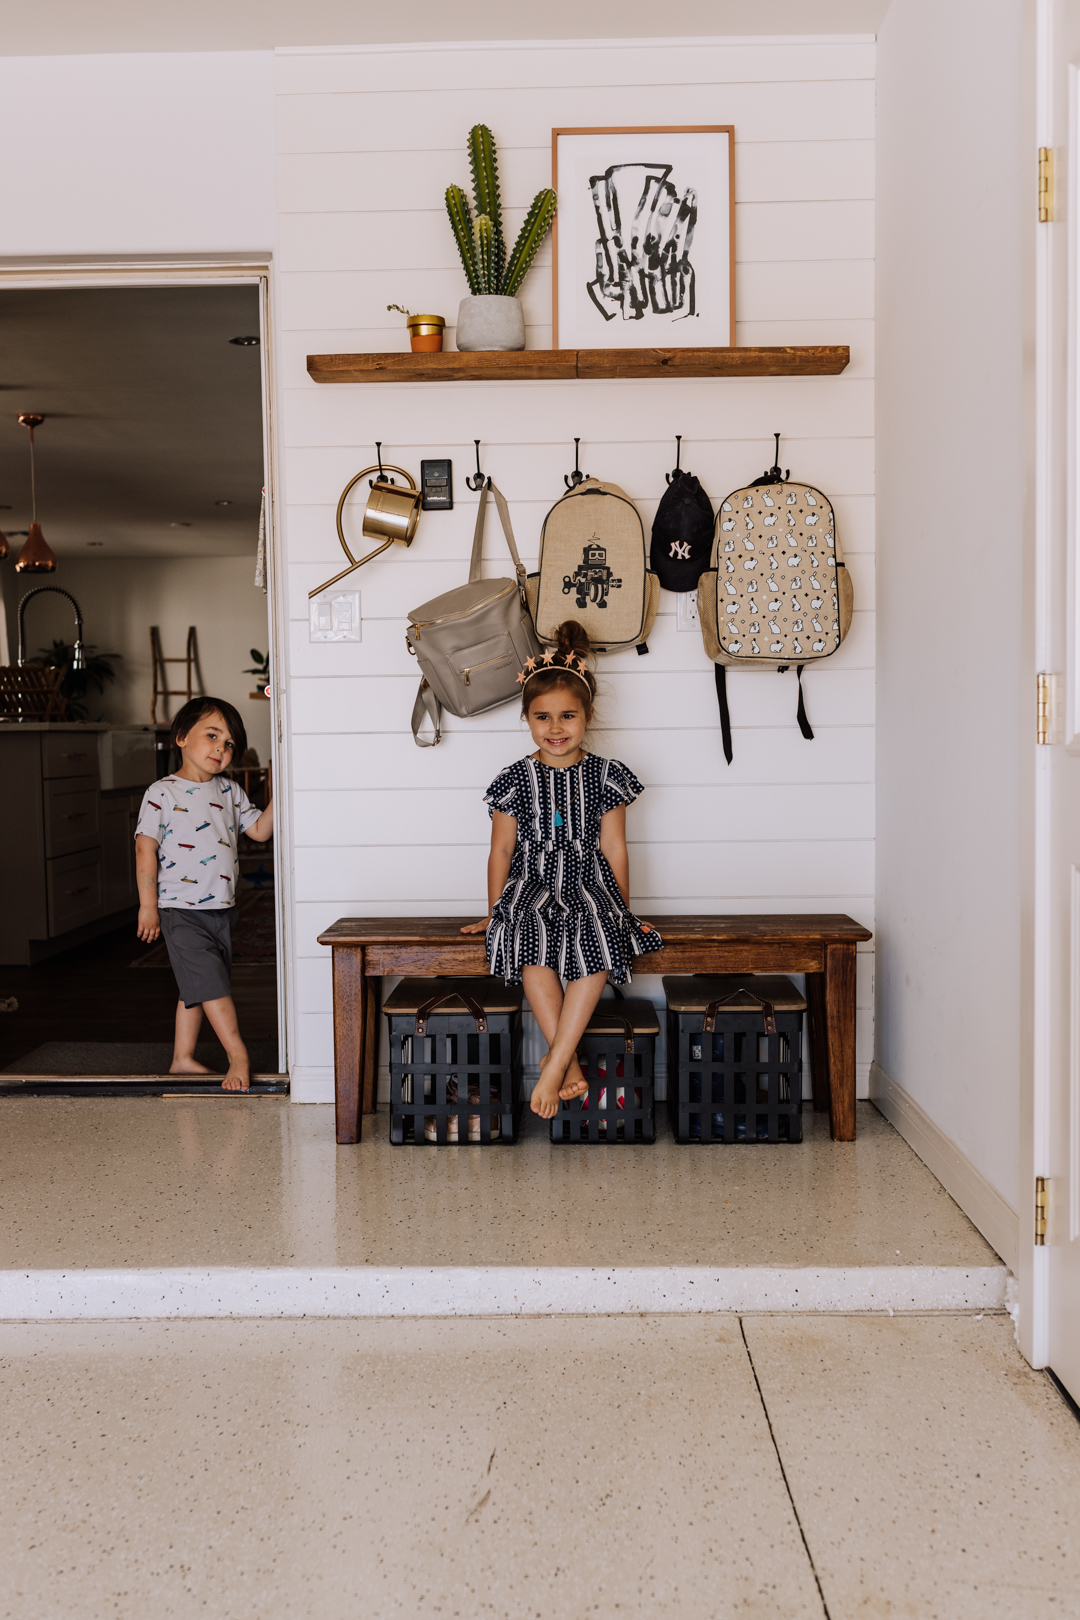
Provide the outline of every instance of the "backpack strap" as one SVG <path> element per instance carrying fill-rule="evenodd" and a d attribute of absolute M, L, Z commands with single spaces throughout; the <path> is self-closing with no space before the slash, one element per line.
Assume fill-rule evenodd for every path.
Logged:
<path fill-rule="evenodd" d="M 427 680 L 423 679 L 420 684 L 413 708 L 411 719 L 411 727 L 416 745 L 420 747 L 433 747 L 441 742 L 441 727 L 442 709 L 439 701 Z M 419 734 L 426 715 L 431 721 L 434 735 L 430 741 L 422 738 Z"/>
<path fill-rule="evenodd" d="M 726 688 L 726 666 L 715 662 L 714 667 L 715 680 L 721 727 L 723 749 L 726 761 L 730 766 L 733 758 L 730 719 Z"/>
<path fill-rule="evenodd" d="M 797 719 L 801 733 L 806 740 L 814 740 L 814 734 L 807 717 L 804 701 L 804 696 L 802 683 L 803 665 L 796 666 L 798 685 Z"/>
<path fill-rule="evenodd" d="M 507 501 L 499 489 L 488 479 L 481 490 L 476 519 L 470 565 L 469 584 L 481 579 L 483 541 L 487 498 L 489 490 L 494 497 L 507 545 L 513 561 L 519 587 L 524 593 L 526 577 L 526 570 L 520 559 L 511 524 Z"/>

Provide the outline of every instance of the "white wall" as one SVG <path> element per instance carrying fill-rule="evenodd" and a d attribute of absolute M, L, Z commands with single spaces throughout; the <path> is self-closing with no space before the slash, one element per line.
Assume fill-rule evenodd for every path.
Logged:
<path fill-rule="evenodd" d="M 255 556 L 208 559 L 152 558 L 85 560 L 63 558 L 51 580 L 74 595 L 83 613 L 85 638 L 102 652 L 120 652 L 117 678 L 100 698 L 92 692 L 88 701 L 90 716 L 116 723 L 149 724 L 152 691 L 149 628 L 158 624 L 165 656 L 184 656 L 188 626 L 196 625 L 203 690 L 236 705 L 263 764 L 271 754 L 270 702 L 250 699 L 256 681 L 241 672 L 251 665 L 250 649 L 267 650 L 267 597 L 253 586 Z M 75 621 L 69 604 L 57 596 L 43 596 L 29 605 L 26 615 L 27 643 L 31 656 L 58 636 L 71 643 Z M 184 665 L 168 665 L 169 685 L 182 688 L 185 680 Z M 173 698 L 168 707 L 158 705 L 158 720 L 175 715 L 184 698 Z"/>
<path fill-rule="evenodd" d="M 78 56 L 0 57 L 0 105 L 3 109 L 5 160 L 0 169 L 0 240 L 4 256 L 193 254 L 272 249 L 275 229 L 273 158 L 273 57 L 270 51 Z"/>
<path fill-rule="evenodd" d="M 794 679 L 762 674 L 731 678 L 735 763 L 727 768 L 721 752 L 712 673 L 696 636 L 676 633 L 673 598 L 666 595 L 646 659 L 631 653 L 602 660 L 602 750 L 626 760 L 650 789 L 629 815 L 633 903 L 650 911 L 845 911 L 873 927 L 874 664 L 873 217 L 874 54 L 872 42 L 622 43 L 283 53 L 278 56 L 279 243 L 278 314 L 291 627 L 289 706 L 293 758 L 298 1012 L 293 1058 L 297 1097 L 329 1096 L 332 1055 L 330 964 L 315 936 L 340 915 L 482 913 L 488 824 L 480 794 L 500 767 L 525 752 L 527 737 L 512 705 L 472 722 L 449 719 L 441 748 L 418 751 L 407 727 L 418 676 L 403 647 L 405 611 L 465 578 L 476 499 L 463 487 L 478 436 L 485 464 L 509 499 L 522 557 L 534 566 L 543 515 L 560 493 L 580 433 L 585 469 L 623 485 L 650 524 L 681 431 L 687 464 L 717 500 L 771 463 L 773 429 L 783 429 L 782 462 L 834 496 L 858 605 L 850 642 L 806 683 L 816 741 L 805 743 L 794 724 Z M 500 147 L 505 208 L 513 230 L 535 191 L 549 182 L 552 125 L 733 122 L 736 132 L 739 343 L 850 343 L 853 362 L 843 377 L 603 383 L 316 387 L 305 374 L 307 353 L 405 347 L 388 301 L 453 315 L 464 288 L 440 198 L 449 180 L 468 181 L 464 136 L 476 120 L 491 124 Z M 363 644 L 310 645 L 306 593 L 341 566 L 332 518 L 339 490 L 372 457 L 374 441 L 416 473 L 422 455 L 453 456 L 458 506 L 452 514 L 425 514 L 410 552 L 396 550 L 362 570 Z M 523 289 L 530 347 L 550 344 L 550 254 L 547 249 Z M 858 1073 L 864 1093 L 872 1045 L 872 954 L 860 956 Z M 506 570 L 505 548 L 492 527 L 485 556 L 489 573 Z"/>
<path fill-rule="evenodd" d="M 1014 1209 L 1019 1207 L 1017 1140 L 1020 1123 L 1022 938 L 1024 923 L 1025 775 L 1033 721 L 1030 630 L 1031 506 L 1024 439 L 1033 416 L 1026 370 L 1028 273 L 1035 181 L 1026 6 L 1017 0 L 893 0 L 878 42 L 879 567 L 878 760 L 878 1061 Z"/>

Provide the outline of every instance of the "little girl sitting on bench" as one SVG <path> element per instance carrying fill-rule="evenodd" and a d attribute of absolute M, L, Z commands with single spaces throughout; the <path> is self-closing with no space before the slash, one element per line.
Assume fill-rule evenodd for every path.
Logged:
<path fill-rule="evenodd" d="M 462 929 L 462 933 L 485 932 L 489 970 L 511 984 L 522 983 L 530 1007 L 549 1047 L 531 1095 L 531 1110 L 548 1120 L 558 1112 L 559 1100 L 580 1097 L 588 1088 L 577 1058 L 577 1048 L 607 981 L 622 985 L 630 979 L 632 957 L 662 949 L 662 937 L 629 910 L 629 865 L 625 830 L 626 808 L 643 792 L 642 785 L 624 764 L 589 753 L 582 745 L 594 711 L 596 682 L 588 667 L 589 639 L 581 623 L 569 619 L 556 630 L 557 646 L 538 660 L 529 659 L 517 678 L 522 687 L 522 711 L 537 751 L 500 772 L 485 795 L 493 823 L 487 873 L 489 916 Z"/>

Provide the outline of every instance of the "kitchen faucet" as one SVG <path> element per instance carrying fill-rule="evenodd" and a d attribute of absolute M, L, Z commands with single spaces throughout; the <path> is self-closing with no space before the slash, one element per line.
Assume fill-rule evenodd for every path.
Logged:
<path fill-rule="evenodd" d="M 81 611 L 74 597 L 64 589 L 53 585 L 48 585 L 33 589 L 24 595 L 19 604 L 18 611 L 18 666 L 22 667 L 26 664 L 25 651 L 25 629 L 24 620 L 26 606 L 31 599 L 38 595 L 49 592 L 62 595 L 70 602 L 75 612 L 77 631 L 71 664 L 72 670 L 85 670 L 86 662 L 83 640 L 83 621 Z"/>

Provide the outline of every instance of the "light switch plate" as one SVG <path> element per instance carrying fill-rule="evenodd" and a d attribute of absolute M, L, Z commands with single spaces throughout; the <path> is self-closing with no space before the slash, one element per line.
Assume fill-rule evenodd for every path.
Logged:
<path fill-rule="evenodd" d="M 678 632 L 686 631 L 698 632 L 699 626 L 696 592 L 678 593 L 676 615 Z"/>
<path fill-rule="evenodd" d="M 309 600 L 309 639 L 313 642 L 361 642 L 361 593 L 357 590 L 335 591 L 328 590 Z"/>

